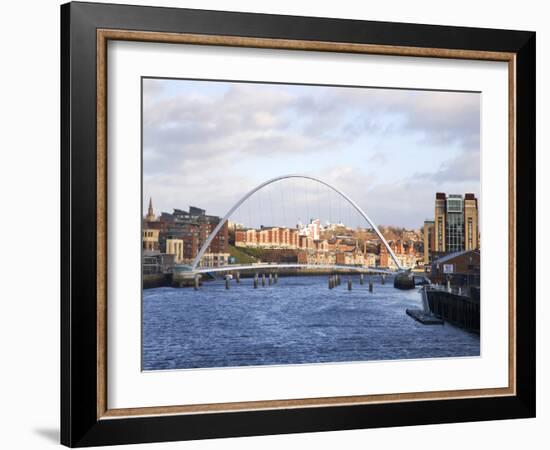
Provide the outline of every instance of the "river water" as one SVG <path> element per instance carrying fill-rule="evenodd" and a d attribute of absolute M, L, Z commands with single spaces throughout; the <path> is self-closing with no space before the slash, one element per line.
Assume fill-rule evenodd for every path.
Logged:
<path fill-rule="evenodd" d="M 480 356 L 479 336 L 450 325 L 422 325 L 406 315 L 405 308 L 421 308 L 421 298 L 417 289 L 405 291 L 395 289 L 390 278 L 383 286 L 376 280 L 373 293 L 369 293 L 367 281 L 361 287 L 358 277 L 353 277 L 353 290 L 347 291 L 347 276 L 343 276 L 341 285 L 329 291 L 327 276 L 281 277 L 276 285 L 253 288 L 253 279 L 241 279 L 241 283 L 231 282 L 230 289 L 226 291 L 224 280 L 205 282 L 198 291 L 188 288 L 179 289 L 167 287 L 144 290 L 142 310 L 142 370 L 150 370 L 332 362 L 471 356 Z"/>

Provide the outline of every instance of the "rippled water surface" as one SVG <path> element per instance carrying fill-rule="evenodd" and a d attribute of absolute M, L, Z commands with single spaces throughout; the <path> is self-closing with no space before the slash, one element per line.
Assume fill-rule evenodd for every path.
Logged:
<path fill-rule="evenodd" d="M 405 308 L 422 307 L 418 290 L 401 291 L 394 288 L 391 279 L 383 285 L 375 281 L 373 293 L 369 293 L 367 283 L 359 285 L 358 277 L 354 277 L 352 291 L 347 290 L 347 277 L 343 276 L 341 286 L 328 290 L 326 277 L 291 277 L 279 278 L 279 284 L 253 289 L 251 279 L 241 279 L 240 285 L 233 281 L 228 291 L 223 281 L 205 282 L 198 292 L 192 289 L 160 288 L 143 290 L 143 336 L 142 357 L 144 370 L 333 362 L 468 356 L 479 356 L 479 336 L 449 325 L 422 325 L 406 315 Z"/>

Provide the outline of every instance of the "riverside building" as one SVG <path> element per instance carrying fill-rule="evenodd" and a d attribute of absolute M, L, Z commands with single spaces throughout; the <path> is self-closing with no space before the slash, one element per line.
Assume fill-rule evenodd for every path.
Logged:
<path fill-rule="evenodd" d="M 437 193 L 435 200 L 435 213 L 434 222 L 426 221 L 424 225 L 424 245 L 426 250 L 426 243 L 430 251 L 433 247 L 433 252 L 440 253 L 451 253 L 466 250 L 479 250 L 478 207 L 477 199 L 474 194 L 468 193 L 464 196 L 457 194 L 453 194 Z M 426 252 L 424 256 L 425 263 L 429 263 L 429 254 L 427 261 Z M 431 241 L 430 233 L 433 233 L 433 242 Z"/>

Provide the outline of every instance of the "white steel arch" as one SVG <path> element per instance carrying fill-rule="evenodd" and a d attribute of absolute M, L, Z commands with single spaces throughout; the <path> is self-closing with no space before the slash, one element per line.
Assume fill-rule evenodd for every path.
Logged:
<path fill-rule="evenodd" d="M 256 187 L 244 195 L 226 214 L 210 234 L 202 246 L 194 260 L 191 267 L 191 271 L 195 271 L 201 259 L 215 236 L 235 211 L 249 198 L 256 192 L 260 190 L 266 186 L 285 179 L 296 178 L 308 179 L 319 183 L 331 189 L 342 197 L 351 204 L 364 219 L 369 223 L 385 246 L 399 270 L 403 270 L 398 260 L 393 251 L 377 227 L 360 207 L 349 197 L 341 191 L 328 183 L 318 178 L 312 176 L 301 174 L 290 174 L 276 177 L 266 181 Z"/>

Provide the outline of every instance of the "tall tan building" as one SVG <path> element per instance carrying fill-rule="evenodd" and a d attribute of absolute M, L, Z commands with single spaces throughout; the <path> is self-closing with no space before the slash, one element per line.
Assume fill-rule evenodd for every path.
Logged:
<path fill-rule="evenodd" d="M 477 200 L 473 194 L 468 193 L 465 195 L 464 206 L 464 215 L 465 237 L 464 244 L 465 242 L 465 250 L 475 250 L 479 248 L 478 212 L 478 207 Z"/>
<path fill-rule="evenodd" d="M 477 200 L 474 194 L 466 192 L 465 196 L 454 194 L 437 193 L 435 200 L 434 227 L 434 251 L 442 253 L 451 253 L 466 250 L 474 250 L 479 249 L 478 208 Z"/>
<path fill-rule="evenodd" d="M 431 264 L 431 257 L 435 249 L 435 221 L 426 220 L 424 223 L 423 234 L 424 261 L 424 264 Z"/>
<path fill-rule="evenodd" d="M 445 242 L 446 210 L 446 195 L 443 193 L 436 193 L 434 222 L 435 232 L 434 241 L 435 239 L 435 252 L 445 252 Z"/>

